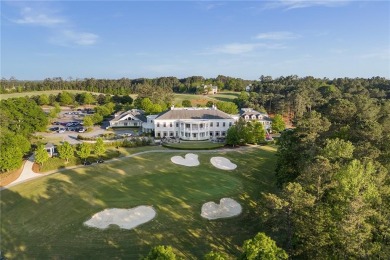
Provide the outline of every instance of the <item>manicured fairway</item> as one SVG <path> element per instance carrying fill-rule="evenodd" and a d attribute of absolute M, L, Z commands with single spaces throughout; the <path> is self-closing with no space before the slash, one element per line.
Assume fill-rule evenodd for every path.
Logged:
<path fill-rule="evenodd" d="M 175 155 L 186 155 L 182 152 L 172 153 L 148 153 L 138 157 L 61 172 L 26 183 L 1 192 L 1 252 L 8 259 L 137 259 L 147 254 L 151 247 L 160 244 L 168 244 L 177 249 L 177 253 L 186 259 L 202 259 L 204 254 L 215 248 L 235 256 L 243 242 L 261 230 L 256 212 L 256 203 L 261 191 L 273 191 L 273 171 L 275 160 L 274 151 L 256 148 L 251 148 L 243 151 L 199 153 L 200 166 L 191 168 L 170 163 L 170 158 Z M 152 205 L 158 214 L 153 220 L 132 230 L 122 230 L 115 226 L 104 230 L 89 228 L 82 224 L 94 214 L 107 208 L 132 208 L 141 205 Z M 243 207 L 242 215 L 234 218 L 211 221 L 201 218 L 200 211 L 202 204 L 209 201 L 217 202 L 224 197 L 229 197 L 238 201 Z M 214 168 L 209 162 L 212 156 L 224 156 L 239 166 L 234 171 L 225 171 Z"/>

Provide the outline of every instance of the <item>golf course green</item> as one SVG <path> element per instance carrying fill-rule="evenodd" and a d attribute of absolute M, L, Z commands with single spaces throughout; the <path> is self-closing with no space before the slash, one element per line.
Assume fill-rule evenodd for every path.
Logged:
<path fill-rule="evenodd" d="M 170 245 L 177 250 L 177 254 L 186 259 L 202 259 L 205 254 L 214 249 L 236 257 L 244 240 L 251 238 L 261 230 L 257 205 L 261 192 L 274 192 L 274 181 L 275 151 L 269 147 L 249 147 L 230 151 L 193 152 L 199 156 L 200 166 L 190 167 L 173 164 L 169 158 L 176 155 L 185 156 L 185 151 L 148 153 L 135 157 L 112 161 L 64 171 L 23 183 L 1 192 L 1 253 L 8 259 L 138 259 L 147 254 L 151 247 L 158 245 Z M 82 224 L 97 212 L 111 208 L 130 209 L 141 205 L 152 206 L 156 211 L 156 218 L 131 230 L 122 229 L 112 224 L 107 230 L 88 227 Z M 234 199 L 241 204 L 243 211 L 239 216 L 225 219 L 208 220 L 201 217 L 200 212 L 203 204 L 210 201 L 218 202 L 223 197 Z M 236 170 L 226 171 L 215 168 L 209 161 L 214 156 L 224 156 L 237 165 Z"/>

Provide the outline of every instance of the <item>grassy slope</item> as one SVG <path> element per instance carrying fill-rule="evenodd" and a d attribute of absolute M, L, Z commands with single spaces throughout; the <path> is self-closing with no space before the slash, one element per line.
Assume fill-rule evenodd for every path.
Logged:
<path fill-rule="evenodd" d="M 171 153 L 146 154 L 142 156 L 100 165 L 66 171 L 26 183 L 1 192 L 1 250 L 6 257 L 12 259 L 36 259 L 63 257 L 74 259 L 94 258 L 98 257 L 102 259 L 116 258 L 137 259 L 148 252 L 151 246 L 162 244 L 171 244 L 187 259 L 200 258 L 211 249 L 216 248 L 232 255 L 236 255 L 244 240 L 254 236 L 261 229 L 258 218 L 255 214 L 257 200 L 261 191 L 270 191 L 274 189 L 273 182 L 274 150 L 253 149 L 245 152 L 224 153 L 218 154 L 229 158 L 239 166 L 236 170 L 229 172 L 216 169 L 208 162 L 215 153 L 199 153 L 201 166 L 191 168 L 175 165 L 170 162 Z M 100 230 L 83 226 L 83 222 L 87 220 L 94 214 L 106 208 L 131 208 L 140 205 L 153 205 L 158 213 L 153 221 L 140 226 L 133 230 L 121 230 L 116 227 Z M 221 197 L 231 197 L 239 201 L 243 207 L 243 212 L 239 217 L 221 220 L 209 221 L 199 217 L 202 204 L 208 201 L 218 202 Z"/>
<path fill-rule="evenodd" d="M 228 101 L 232 102 L 233 100 L 239 96 L 239 92 L 223 92 L 213 95 L 205 95 L 185 94 L 175 94 L 174 104 L 176 104 L 181 105 L 183 100 L 190 100 L 193 106 L 196 106 L 197 104 L 204 105 L 209 101 L 215 101 L 213 102 L 222 101 Z"/>

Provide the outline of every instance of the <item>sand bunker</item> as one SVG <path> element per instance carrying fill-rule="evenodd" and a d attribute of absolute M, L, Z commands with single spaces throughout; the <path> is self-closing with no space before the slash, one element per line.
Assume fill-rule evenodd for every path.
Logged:
<path fill-rule="evenodd" d="M 225 170 L 233 170 L 237 168 L 237 165 L 233 163 L 228 159 L 223 157 L 212 157 L 210 160 L 211 163 L 217 168 Z"/>
<path fill-rule="evenodd" d="M 155 210 L 150 206 L 139 206 L 134 208 L 128 209 L 120 209 L 114 208 L 110 209 L 106 209 L 93 215 L 92 218 L 85 222 L 84 223 L 85 225 L 102 229 L 108 228 L 112 224 L 117 225 L 121 228 L 126 229 L 132 229 L 136 227 L 153 219 L 156 215 Z"/>
<path fill-rule="evenodd" d="M 201 211 L 201 216 L 204 218 L 209 219 L 213 219 L 226 218 L 236 216 L 240 214 L 242 210 L 242 208 L 240 204 L 234 200 L 229 198 L 223 198 L 220 200 L 220 204 L 217 204 L 213 202 L 208 202 L 204 204 L 203 205 Z"/>
<path fill-rule="evenodd" d="M 197 166 L 200 164 L 198 159 L 198 155 L 191 153 L 189 153 L 185 155 L 185 158 L 184 158 L 181 156 L 173 156 L 171 159 L 172 162 L 176 164 L 187 166 L 193 167 L 191 166 Z"/>

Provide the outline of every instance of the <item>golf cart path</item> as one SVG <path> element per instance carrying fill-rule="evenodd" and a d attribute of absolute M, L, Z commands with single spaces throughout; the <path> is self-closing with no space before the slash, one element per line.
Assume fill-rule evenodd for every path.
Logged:
<path fill-rule="evenodd" d="M 46 172 L 47 173 L 37 173 L 33 172 L 32 168 L 34 163 L 34 156 L 31 156 L 25 163 L 22 171 L 20 175 L 16 180 L 9 184 L 3 187 L 0 187 L 0 191 L 4 190 L 17 185 L 23 183 L 42 177 L 67 170 L 79 168 L 84 167 L 89 167 L 91 166 L 78 165 L 67 167 Z M 104 162 L 110 162 L 117 161 L 149 153 L 189 153 L 187 152 L 195 153 L 206 153 L 229 152 L 246 150 L 252 148 L 251 146 L 242 147 L 233 149 L 226 148 L 211 150 L 173 150 L 175 149 L 169 150 L 153 150 L 140 152 L 125 156 L 111 159 Z"/>

